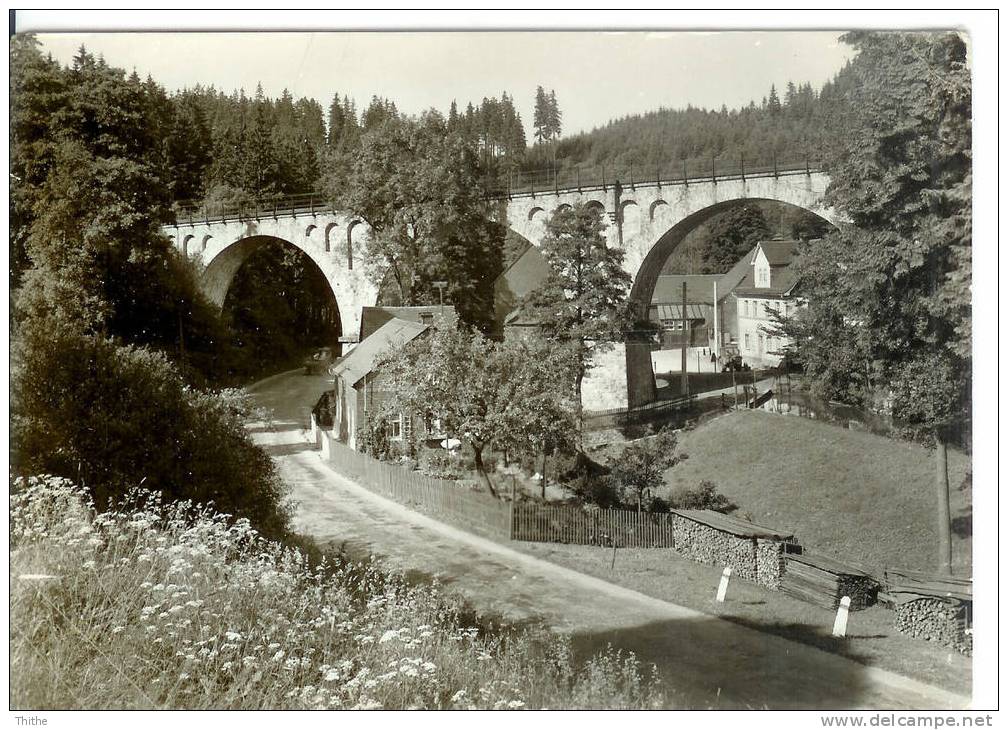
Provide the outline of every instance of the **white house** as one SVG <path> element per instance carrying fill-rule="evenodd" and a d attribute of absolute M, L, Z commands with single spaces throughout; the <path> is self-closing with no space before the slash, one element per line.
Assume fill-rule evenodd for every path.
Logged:
<path fill-rule="evenodd" d="M 732 293 L 736 303 L 737 326 L 736 333 L 739 352 L 744 362 L 754 367 L 768 367 L 778 365 L 787 342 L 782 338 L 769 332 L 775 326 L 770 312 L 775 312 L 785 317 L 791 316 L 799 305 L 795 292 L 798 281 L 793 266 L 797 256 L 798 241 L 766 241 L 758 243 L 748 258 L 749 271 Z"/>

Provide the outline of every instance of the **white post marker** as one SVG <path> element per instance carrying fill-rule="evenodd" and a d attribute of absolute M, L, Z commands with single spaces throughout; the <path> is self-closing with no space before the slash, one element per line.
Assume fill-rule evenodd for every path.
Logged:
<path fill-rule="evenodd" d="M 849 610 L 851 600 L 849 596 L 845 596 L 841 598 L 833 628 L 832 635 L 835 637 L 844 637 L 846 633 Z"/>
<path fill-rule="evenodd" d="M 730 566 L 724 568 L 717 592 L 716 601 L 722 603 L 724 602 L 732 570 Z"/>

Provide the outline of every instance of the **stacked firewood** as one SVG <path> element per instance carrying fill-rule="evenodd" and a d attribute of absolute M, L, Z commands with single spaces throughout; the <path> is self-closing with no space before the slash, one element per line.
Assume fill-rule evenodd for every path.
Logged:
<path fill-rule="evenodd" d="M 834 611 L 844 596 L 851 597 L 850 610 L 861 610 L 875 603 L 879 587 L 878 582 L 864 571 L 824 556 L 805 554 L 785 554 L 785 572 L 780 583 L 781 592 L 798 599 Z"/>
<path fill-rule="evenodd" d="M 672 522 L 675 548 L 682 555 L 697 562 L 731 567 L 734 575 L 775 590 L 779 587 L 781 567 L 780 557 L 785 543 L 794 543 L 794 537 L 723 514 L 707 510 L 673 510 L 670 516 Z"/>
<path fill-rule="evenodd" d="M 967 631 L 967 606 L 955 600 L 944 600 L 937 598 L 920 597 L 897 605 L 896 610 L 895 627 L 897 631 L 909 636 L 939 643 L 966 655 L 972 655 L 972 633 Z"/>
<path fill-rule="evenodd" d="M 886 573 L 887 593 L 895 607 L 895 629 L 904 634 L 936 642 L 967 655 L 972 654 L 972 583 L 970 579 L 943 575 L 939 576 L 916 572 L 891 570 Z"/>

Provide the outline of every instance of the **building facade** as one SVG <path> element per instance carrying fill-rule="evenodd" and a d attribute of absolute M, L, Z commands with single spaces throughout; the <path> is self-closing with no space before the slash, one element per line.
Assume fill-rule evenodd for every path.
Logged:
<path fill-rule="evenodd" d="M 766 241 L 758 244 L 748 257 L 746 276 L 732 292 L 736 307 L 737 351 L 745 363 L 753 367 L 771 367 L 779 365 L 788 340 L 775 332 L 775 315 L 785 319 L 792 316 L 799 305 L 795 290 L 798 283 L 793 266 L 797 256 L 798 241 Z"/>

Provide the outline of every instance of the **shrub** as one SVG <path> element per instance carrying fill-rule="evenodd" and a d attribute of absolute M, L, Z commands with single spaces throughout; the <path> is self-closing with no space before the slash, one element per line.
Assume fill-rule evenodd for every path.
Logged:
<path fill-rule="evenodd" d="M 433 477 L 448 480 L 458 480 L 462 474 L 458 458 L 453 456 L 450 452 L 443 449 L 422 448 L 419 452 L 419 459 L 420 469 L 423 473 Z"/>
<path fill-rule="evenodd" d="M 704 480 L 694 489 L 681 489 L 673 492 L 669 500 L 669 507 L 676 509 L 705 509 L 725 513 L 729 513 L 737 509 L 737 505 L 733 503 L 725 496 L 717 491 L 717 485 L 709 480 Z"/>
<path fill-rule="evenodd" d="M 289 517 L 283 486 L 270 457 L 250 440 L 244 424 L 250 405 L 241 391 L 203 391 L 189 387 L 163 355 L 140 348 L 119 345 L 110 339 L 57 332 L 19 340 L 12 350 L 11 468 L 15 474 L 46 473 L 75 479 L 87 487 L 99 509 L 104 509 L 140 484 L 167 499 L 213 503 L 218 510 L 249 519 L 260 530 L 275 537 L 285 533 Z"/>
<path fill-rule="evenodd" d="M 162 504 L 135 492 L 136 506 L 94 515 L 84 491 L 59 478 L 31 478 L 12 485 L 11 526 L 10 705 L 17 709 L 373 709 L 658 708 L 664 704 L 654 676 L 644 673 L 633 655 L 608 651 L 576 664 L 569 642 L 538 627 L 504 628 L 471 622 L 465 606 L 440 594 L 437 586 L 410 586 L 373 568 L 337 560 L 312 566 L 301 552 L 261 538 L 247 523 L 189 503 Z"/>

